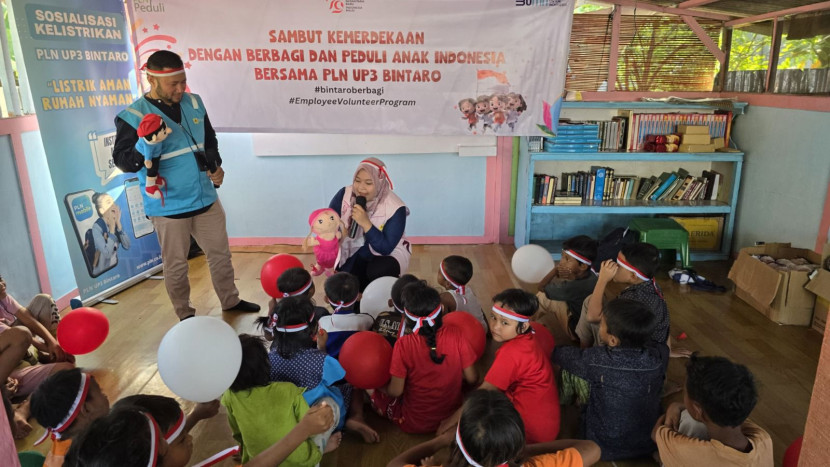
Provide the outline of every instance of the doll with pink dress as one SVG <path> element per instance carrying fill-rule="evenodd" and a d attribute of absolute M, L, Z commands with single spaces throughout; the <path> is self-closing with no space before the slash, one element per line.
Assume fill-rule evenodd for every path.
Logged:
<path fill-rule="evenodd" d="M 345 227 L 336 211 L 328 208 L 314 210 L 309 217 L 310 232 L 303 242 L 303 248 L 313 247 L 316 263 L 312 265 L 310 271 L 312 275 L 317 276 L 324 273 L 328 276 L 332 275 L 339 259 L 340 249 L 340 243 Z"/>

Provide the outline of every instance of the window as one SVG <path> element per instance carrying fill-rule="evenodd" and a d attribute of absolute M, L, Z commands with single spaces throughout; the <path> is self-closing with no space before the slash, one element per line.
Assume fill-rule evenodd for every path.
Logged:
<path fill-rule="evenodd" d="M 673 16 L 626 16 L 621 17 L 619 49 L 616 87 L 607 86 L 608 90 L 635 91 L 711 91 L 716 71 L 717 61 L 695 34 L 680 18 Z M 574 16 L 570 45 L 569 68 L 566 83 L 567 90 L 597 90 L 605 87 L 602 83 L 607 82 L 609 53 L 611 40 L 611 16 L 602 14 L 583 14 Z M 698 18 L 698 24 L 717 42 L 720 32 L 720 22 Z"/>

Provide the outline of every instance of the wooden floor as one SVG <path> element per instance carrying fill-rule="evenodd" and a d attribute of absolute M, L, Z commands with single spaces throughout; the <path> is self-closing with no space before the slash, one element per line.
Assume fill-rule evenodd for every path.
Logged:
<path fill-rule="evenodd" d="M 665 293 L 671 315 L 672 335 L 687 334 L 688 338 L 678 344 L 708 355 L 722 355 L 748 366 L 757 377 L 761 400 L 750 418 L 771 433 L 774 444 L 776 464 L 780 464 L 785 447 L 803 431 L 821 345 L 821 337 L 817 332 L 804 328 L 775 325 L 730 292 L 719 294 L 695 291 L 672 282 L 662 271 L 658 280 Z M 174 396 L 163 383 L 157 371 L 157 348 L 163 336 L 177 321 L 161 281 L 146 280 L 113 297 L 119 304 L 98 306 L 111 319 L 109 339 L 94 353 L 78 357 L 78 364 L 94 374 L 111 401 L 137 393 L 150 393 Z M 510 257 L 515 248 L 503 245 L 454 245 L 450 246 L 416 246 L 409 272 L 435 284 L 439 260 L 452 253 L 469 257 L 476 268 L 471 285 L 485 308 L 490 305 L 490 297 L 503 289 L 523 285 L 510 272 Z M 369 422 L 380 434 L 382 443 L 368 446 L 348 432 L 339 449 L 323 458 L 324 466 L 382 466 L 397 453 L 430 437 L 405 435 L 388 423 L 367 412 Z M 295 246 L 233 248 L 238 288 L 243 298 L 265 305 L 268 299 L 259 284 L 259 270 L 264 261 L 275 253 L 290 252 L 309 264 L 311 255 L 302 255 Z M 191 260 L 192 300 L 200 315 L 212 315 L 223 318 L 240 333 L 252 333 L 253 314 L 223 313 L 212 288 L 204 256 Z M 202 423 L 193 430 L 195 448 L 192 462 L 199 461 L 233 443 L 224 413 Z M 728 261 L 694 264 L 701 274 L 719 284 L 727 285 Z M 671 359 L 668 378 L 683 382 L 684 360 Z M 17 443 L 18 450 L 30 449 L 43 430 L 37 427 L 28 438 Z M 653 461 L 645 459 L 638 462 L 617 462 L 619 466 L 656 466 Z M 315 279 L 318 303 L 322 302 L 322 276 Z M 493 360 L 491 347 L 480 364 L 484 368 Z M 664 399 L 665 404 L 680 399 L 680 394 Z M 44 443 L 38 450 L 47 451 L 50 443 Z"/>

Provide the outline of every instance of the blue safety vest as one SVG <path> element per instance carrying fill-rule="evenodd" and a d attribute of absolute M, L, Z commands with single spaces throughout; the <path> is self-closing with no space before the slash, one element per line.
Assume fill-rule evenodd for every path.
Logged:
<path fill-rule="evenodd" d="M 164 207 L 160 200 L 147 196 L 145 191 L 146 179 L 146 167 L 141 167 L 139 180 L 144 202 L 145 211 L 148 216 L 168 216 L 195 211 L 211 205 L 217 200 L 216 190 L 206 172 L 200 171 L 193 152 L 204 151 L 205 127 L 206 112 L 200 97 L 195 94 L 185 93 L 180 104 L 182 116 L 180 125 L 169 118 L 143 96 L 119 113 L 118 117 L 137 129 L 143 117 L 150 112 L 160 115 L 172 132 L 162 143 L 162 151 L 158 174 L 166 180 L 167 186 L 162 189 L 164 193 Z"/>

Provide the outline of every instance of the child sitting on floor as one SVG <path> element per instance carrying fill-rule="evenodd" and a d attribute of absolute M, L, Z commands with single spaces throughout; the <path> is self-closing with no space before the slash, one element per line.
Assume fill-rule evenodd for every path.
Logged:
<path fill-rule="evenodd" d="M 303 395 L 309 406 L 313 406 L 322 397 L 330 397 L 336 401 L 340 408 L 338 423 L 338 428 L 344 427 L 359 433 L 365 441 L 370 443 L 379 441 L 378 434 L 363 420 L 363 405 L 362 392 L 359 397 L 353 397 L 353 387 L 343 380 L 345 372 L 339 362 L 318 348 L 312 337 L 317 333 L 317 327 L 308 320 L 314 306 L 307 297 L 288 297 L 278 303 L 273 316 L 277 319 L 261 318 L 257 322 L 269 321 L 273 322 L 274 339 L 269 350 L 269 359 L 271 366 L 270 381 L 289 382 L 301 388 L 308 388 Z"/>
<path fill-rule="evenodd" d="M 727 466 L 754 466 L 771 467 L 773 463 L 773 446 L 769 434 L 760 427 L 747 419 L 757 402 L 757 392 L 752 374 L 745 366 L 733 363 L 723 357 L 699 357 L 692 355 L 686 367 L 687 373 L 683 403 L 673 403 L 655 425 L 651 436 L 658 446 L 661 462 L 667 467 L 694 465 Z"/>
<path fill-rule="evenodd" d="M 478 380 L 474 365 L 477 356 L 459 328 L 442 326 L 442 308 L 439 292 L 421 280 L 406 286 L 403 291 L 404 315 L 415 324 L 412 333 L 399 338 L 395 345 L 389 372 L 392 378 L 386 387 L 372 391 L 372 402 L 379 414 L 390 419 L 408 433 L 427 433 L 434 432 L 446 415 L 458 409 L 462 403 L 462 380 L 472 385 Z"/>
<path fill-rule="evenodd" d="M 261 339 L 247 334 L 239 336 L 242 348 L 242 364 L 235 380 L 221 398 L 222 405 L 226 407 L 233 437 L 240 445 L 242 452 L 242 462 L 246 462 L 286 435 L 299 421 L 308 410 L 309 406 L 303 397 L 304 390 L 290 383 L 270 381 L 270 366 L 267 352 Z M 337 424 L 333 422 L 331 427 L 323 436 L 308 440 L 295 450 L 284 462 L 284 466 L 313 466 L 319 463 L 323 453 L 336 449 L 339 444 L 341 433 L 331 435 Z M 332 398 L 324 398 L 335 412 L 335 416 L 339 419 L 339 408 Z"/>
<path fill-rule="evenodd" d="M 618 298 L 609 302 L 601 315 L 599 334 L 604 346 L 594 346 L 586 349 L 570 346 L 557 346 L 554 352 L 553 359 L 562 369 L 587 381 L 590 386 L 587 405 L 583 410 L 583 423 L 586 439 L 597 442 L 602 449 L 602 460 L 607 461 L 650 455 L 656 449 L 650 437 L 650 432 L 660 413 L 660 395 L 665 373 L 665 363 L 668 359 L 668 349 L 664 343 L 656 343 L 651 340 L 656 319 L 643 303 L 634 300 Z"/>
<path fill-rule="evenodd" d="M 536 443 L 552 441 L 557 438 L 560 426 L 560 409 L 557 388 L 552 367 L 549 358 L 541 348 L 529 323 L 530 318 L 538 309 L 538 302 L 535 296 L 520 289 L 508 289 L 493 297 L 494 304 L 490 316 L 490 330 L 494 341 L 503 343 L 496 353 L 495 359 L 479 388 L 504 392 L 514 405 L 522 418 L 528 443 Z M 458 421 L 460 411 L 443 423 L 438 432 L 442 433 Z"/>
<path fill-rule="evenodd" d="M 177 437 L 171 444 L 163 434 L 170 432 L 174 424 L 159 424 L 151 413 L 132 406 L 115 409 L 108 415 L 93 422 L 71 447 L 66 458 L 68 466 L 103 466 L 136 467 L 158 466 L 169 467 L 184 467 L 189 464 L 193 449 L 191 436 Z M 247 463 L 246 467 L 268 467 L 281 464 L 296 448 L 311 436 L 325 431 L 334 421 L 331 408 L 325 405 L 311 408 L 302 419 L 287 435 Z M 198 464 L 202 467 L 213 465 L 238 453 L 238 447 L 231 447 Z M 164 420 L 175 420 L 172 408 Z"/>
<path fill-rule="evenodd" d="M 360 285 L 357 277 L 349 273 L 339 272 L 327 278 L 324 286 L 326 299 L 332 308 L 333 314 L 320 318 L 319 323 L 320 332 L 318 338 L 318 348 L 325 351 L 334 358 L 338 358 L 342 346 L 346 339 L 357 332 L 370 330 L 374 324 L 374 320 L 371 315 L 358 313 L 354 309 L 355 303 L 360 300 Z"/>
<path fill-rule="evenodd" d="M 372 327 L 372 331 L 381 335 L 394 347 L 398 338 L 406 334 L 411 334 L 411 328 L 407 328 L 406 323 L 406 319 L 403 312 L 402 291 L 408 285 L 419 280 L 413 274 L 405 274 L 395 281 L 391 290 L 391 297 L 388 302 L 388 306 L 393 309 L 378 314 Z"/>
<path fill-rule="evenodd" d="M 481 305 L 473 292 L 468 285 L 473 275 L 473 266 L 469 259 L 462 256 L 452 255 L 443 259 L 439 266 L 438 285 L 448 290 L 440 295 L 445 314 L 455 311 L 463 311 L 473 316 L 482 326 L 486 333 L 488 329 L 486 320 Z"/>
<path fill-rule="evenodd" d="M 585 235 L 580 235 L 564 241 L 560 262 L 548 275 L 539 282 L 537 297 L 539 301 L 539 308 L 533 319 L 545 325 L 551 332 L 557 342 L 579 341 L 575 332 L 584 300 L 593 292 L 597 279 L 590 266 L 597 256 L 597 241 Z"/>
<path fill-rule="evenodd" d="M 603 308 L 603 298 L 606 286 L 612 281 L 630 285 L 619 294 L 619 298 L 631 299 L 641 302 L 655 317 L 655 325 L 650 339 L 656 343 L 664 343 L 668 345 L 670 320 L 667 305 L 660 288 L 654 279 L 659 263 L 659 249 L 645 242 L 623 245 L 616 261 L 611 260 L 603 261 L 593 294 L 586 299 L 587 307 L 583 306 L 582 315 L 577 325 L 576 332 L 583 348 L 599 344 L 598 326 Z"/>
<path fill-rule="evenodd" d="M 31 397 L 31 414 L 47 431 L 34 445 L 38 445 L 48 437 L 52 438 L 52 445 L 46 457 L 44 467 L 60 467 L 64 462 L 64 458 L 75 437 L 79 436 L 93 421 L 106 415 L 110 408 L 109 400 L 101 390 L 95 378 L 90 374 L 75 368 L 56 372 L 39 385 Z"/>
<path fill-rule="evenodd" d="M 306 296 L 314 303 L 313 296 L 315 293 L 315 287 L 310 274 L 305 268 L 298 267 L 286 269 L 278 278 L 277 283 L 277 289 L 283 295 L 278 298 L 272 298 L 269 302 L 269 316 L 271 316 L 278 300 L 293 296 Z M 329 314 L 326 308 L 314 305 L 313 320 L 316 323 L 320 318 Z M 269 340 L 273 340 L 273 336 L 265 327 L 264 332 L 265 338 Z"/>
<path fill-rule="evenodd" d="M 387 467 L 397 467 L 421 465 L 437 465 L 432 456 L 445 447 L 449 447 L 449 460 L 443 464 L 450 466 L 490 466 L 577 467 L 590 466 L 600 460 L 600 450 L 595 442 L 583 440 L 560 440 L 526 446 L 522 418 L 504 394 L 499 391 L 476 390 L 470 394 L 463 406 L 459 423 L 457 427 L 434 439 L 411 448 L 390 461 Z"/>

